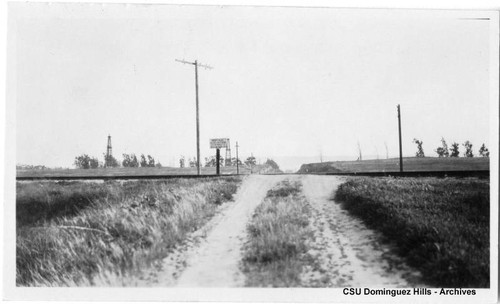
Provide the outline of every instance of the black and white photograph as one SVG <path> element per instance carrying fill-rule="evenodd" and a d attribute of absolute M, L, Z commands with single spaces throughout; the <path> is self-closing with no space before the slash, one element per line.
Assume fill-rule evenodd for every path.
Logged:
<path fill-rule="evenodd" d="M 498 297 L 499 8 L 459 8 L 337 7 L 329 5 L 246 4 L 204 3 L 8 2 L 7 9 L 4 232 L 4 300 L 253 302 L 432 303 L 495 303 Z"/>

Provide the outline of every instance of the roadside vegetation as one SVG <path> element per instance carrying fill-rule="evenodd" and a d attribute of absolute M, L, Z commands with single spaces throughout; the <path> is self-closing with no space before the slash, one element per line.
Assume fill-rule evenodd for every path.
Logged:
<path fill-rule="evenodd" d="M 82 182 L 17 182 L 16 220 L 16 282 L 18 286 L 62 286 L 125 285 L 128 278 L 141 276 L 146 269 L 159 265 L 172 249 L 186 238 L 188 234 L 200 228 L 215 214 L 220 205 L 230 200 L 237 189 L 240 179 L 235 177 L 208 179 L 176 179 L 164 181 L 139 181 L 94 183 Z"/>
<path fill-rule="evenodd" d="M 405 171 L 451 171 L 462 170 L 466 171 L 471 170 L 489 170 L 489 157 L 404 157 L 403 160 Z M 400 170 L 399 165 L 399 158 L 391 158 L 387 159 L 374 159 L 358 161 L 340 161 L 317 163 L 303 164 L 297 173 L 319 173 L 364 172 L 396 172 Z"/>
<path fill-rule="evenodd" d="M 401 255 L 407 258 L 408 263 L 421 271 L 425 280 L 433 286 L 450 287 L 488 288 L 490 284 L 489 262 L 490 258 L 489 245 L 489 214 L 490 210 L 489 181 L 476 179 L 398 178 L 354 178 L 339 186 L 334 199 L 342 203 L 348 211 L 364 220 L 369 227 L 380 231 L 389 239 L 395 242 Z"/>
<path fill-rule="evenodd" d="M 299 181 L 293 181 L 285 180 L 269 191 L 263 201 L 256 209 L 252 219 L 247 228 L 249 239 L 244 248 L 244 255 L 242 268 L 247 278 L 246 285 L 256 287 L 296 287 L 301 285 L 300 278 L 303 268 L 307 263 L 307 253 L 306 241 L 314 236 L 309 224 L 310 209 L 305 198 L 301 193 L 301 185 Z"/>

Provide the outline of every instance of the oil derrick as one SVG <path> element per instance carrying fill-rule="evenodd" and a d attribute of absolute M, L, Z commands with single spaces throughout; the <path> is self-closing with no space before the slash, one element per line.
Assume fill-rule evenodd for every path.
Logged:
<path fill-rule="evenodd" d="M 111 162 L 112 154 L 111 136 L 109 135 L 108 134 L 108 139 L 107 148 L 106 157 L 104 167 L 112 166 Z"/>
<path fill-rule="evenodd" d="M 227 140 L 226 152 L 225 159 L 225 166 L 229 166 L 233 165 L 231 163 L 231 153 L 230 142 L 228 138 Z"/>

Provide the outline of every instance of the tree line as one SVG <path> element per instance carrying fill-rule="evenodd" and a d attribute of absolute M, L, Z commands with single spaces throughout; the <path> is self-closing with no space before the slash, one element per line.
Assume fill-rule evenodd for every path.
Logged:
<path fill-rule="evenodd" d="M 241 159 L 237 160 L 235 156 L 228 162 L 220 155 L 219 160 L 220 166 L 235 166 L 244 164 L 248 166 L 256 166 L 256 158 L 252 156 L 248 157 L 243 163 Z M 196 158 L 189 158 L 188 160 L 182 155 L 179 159 L 179 168 L 189 167 L 194 168 L 198 165 L 197 164 Z M 209 157 L 205 157 L 205 162 L 200 165 L 207 167 L 216 167 L 216 156 L 211 156 Z"/>
<path fill-rule="evenodd" d="M 450 149 L 444 138 L 441 138 L 441 146 L 437 147 L 434 151 L 438 154 L 438 157 L 460 157 L 460 150 L 459 152 L 460 147 L 459 143 L 455 142 L 452 143 Z M 463 153 L 463 157 L 474 157 L 473 149 L 473 144 L 468 140 L 461 145 L 466 149 Z M 413 142 L 417 145 L 416 157 L 425 157 L 423 146 L 423 141 L 414 138 Z M 478 151 L 478 152 L 481 157 L 489 157 L 489 151 L 484 142 Z"/>
<path fill-rule="evenodd" d="M 120 165 L 123 167 L 162 167 L 161 163 L 156 161 L 151 155 L 147 155 L 141 154 L 139 160 L 135 154 L 123 154 L 123 159 L 121 164 L 117 159 L 111 155 L 108 156 L 104 154 L 104 161 L 100 162 L 97 157 L 90 156 L 86 154 L 83 154 L 76 157 L 74 163 L 75 167 L 82 169 L 93 169 L 107 167 L 120 167 Z"/>
<path fill-rule="evenodd" d="M 114 157 L 112 155 L 108 156 L 104 154 L 104 161 L 101 162 L 97 157 L 90 156 L 87 154 L 83 154 L 75 157 L 74 166 L 80 169 L 92 169 L 108 167 L 127 167 L 131 168 L 144 167 L 162 167 L 161 162 L 156 162 L 154 158 L 150 155 L 141 154 L 140 157 L 133 153 L 131 154 L 122 154 L 123 158 L 121 163 Z M 257 164 L 255 156 L 249 156 L 243 163 L 241 159 L 231 158 L 231 162 L 224 162 L 224 158 L 220 157 L 219 161 L 221 166 L 230 166 L 243 165 L 251 167 L 255 166 Z M 179 168 L 189 167 L 194 168 L 197 166 L 196 158 L 189 158 L 187 161 L 183 155 L 179 160 Z M 216 156 L 205 157 L 204 167 L 216 167 Z M 272 160 L 268 159 L 266 162 L 273 167 L 279 166 Z"/>

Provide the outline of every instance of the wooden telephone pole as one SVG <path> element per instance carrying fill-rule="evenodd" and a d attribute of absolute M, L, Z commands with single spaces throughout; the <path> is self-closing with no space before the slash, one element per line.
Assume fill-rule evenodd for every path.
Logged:
<path fill-rule="evenodd" d="M 239 175 L 239 165 L 238 150 L 239 146 L 237 140 L 236 143 L 236 159 L 237 171 L 237 175 Z"/>
<path fill-rule="evenodd" d="M 199 104 L 198 83 L 198 66 L 202 67 L 206 69 L 212 69 L 214 68 L 207 65 L 203 65 L 197 62 L 197 59 L 193 62 L 189 62 L 184 60 L 180 60 L 176 59 L 176 61 L 181 63 L 194 65 L 195 67 L 195 77 L 196 99 L 196 125 L 197 147 L 197 174 L 200 175 L 200 143 L 199 145 L 200 138 L 199 117 Z"/>
<path fill-rule="evenodd" d="M 403 166 L 402 147 L 402 139 L 401 124 L 401 120 L 400 105 L 399 104 L 397 105 L 398 117 L 399 136 L 399 146 L 400 164 L 400 172 L 403 172 Z"/>

